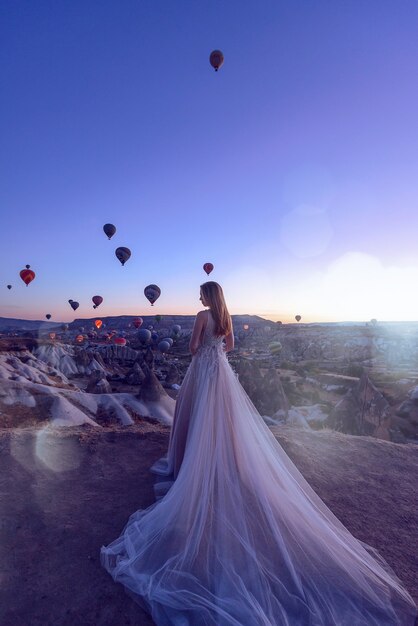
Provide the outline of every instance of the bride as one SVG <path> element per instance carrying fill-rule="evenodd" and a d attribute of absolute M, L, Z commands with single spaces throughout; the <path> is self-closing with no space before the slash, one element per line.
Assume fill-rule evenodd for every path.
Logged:
<path fill-rule="evenodd" d="M 289 458 L 264 422 L 237 379 L 225 355 L 234 345 L 232 325 L 220 285 L 210 280 L 201 286 L 201 302 L 207 309 L 197 314 L 190 344 L 192 359 L 178 396 L 167 456 L 156 462 L 150 471 L 169 477 L 165 495 L 146 509 L 132 513 L 120 537 L 101 549 L 101 563 L 159 626 L 413 626 L 418 612 L 414 601 L 395 573 L 377 550 L 353 536 L 322 501 Z"/>

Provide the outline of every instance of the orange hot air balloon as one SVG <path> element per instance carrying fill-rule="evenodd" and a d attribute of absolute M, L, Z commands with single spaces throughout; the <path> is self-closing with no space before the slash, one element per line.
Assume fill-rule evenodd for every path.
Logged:
<path fill-rule="evenodd" d="M 54 332 L 50 332 L 49 335 L 50 339 L 53 340 L 55 339 L 56 335 L 56 333 Z"/>
<path fill-rule="evenodd" d="M 208 275 L 213 271 L 214 267 L 214 265 L 213 264 L 208 262 L 203 265 L 203 268 L 207 275 Z"/>
<path fill-rule="evenodd" d="M 215 70 L 216 72 L 223 65 L 224 61 L 224 57 L 223 53 L 219 50 L 216 50 L 212 51 L 209 58 L 210 62 L 210 63 Z"/>
<path fill-rule="evenodd" d="M 34 271 L 30 269 L 30 265 L 26 265 L 26 269 L 21 270 L 20 272 L 20 276 L 23 281 L 27 287 L 31 281 L 35 279 L 35 273 Z"/>
<path fill-rule="evenodd" d="M 102 320 L 98 319 L 94 321 L 94 323 L 97 329 L 100 329 L 103 323 Z"/>
<path fill-rule="evenodd" d="M 80 344 L 81 343 L 84 341 L 84 336 L 80 334 L 78 336 L 77 334 L 75 341 L 76 339 L 76 342 Z"/>

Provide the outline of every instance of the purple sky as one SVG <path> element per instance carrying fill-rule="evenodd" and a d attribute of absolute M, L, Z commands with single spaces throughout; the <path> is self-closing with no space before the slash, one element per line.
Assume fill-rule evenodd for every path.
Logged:
<path fill-rule="evenodd" d="M 418 320 L 418 3 L 414 1 L 285 1 L 113 0 L 41 0 L 37 2 L 4 0 L 0 6 L 0 209 L 2 217 L 0 256 L 0 316 L 39 319 L 49 312 L 55 321 L 75 318 L 67 299 L 80 301 L 77 317 L 93 316 L 91 297 L 100 293 L 104 298 L 99 314 L 195 313 L 199 308 L 199 285 L 207 278 L 201 267 L 208 260 L 216 266 L 209 278 L 222 283 L 231 313 L 253 313 L 286 321 L 301 313 L 303 321 L 382 320 Z M 143 295 L 144 286 L 156 282 L 163 292 L 153 309 Z M 223 50 L 226 64 L 216 74 L 207 62 L 211 49 Z M 36 280 L 26 288 L 18 273 L 28 262 L 36 273 Z M 118 245 L 132 248 L 132 258 L 122 267 L 113 252 Z M 109 242 L 101 230 L 106 221 L 117 225 L 117 234 Z"/>

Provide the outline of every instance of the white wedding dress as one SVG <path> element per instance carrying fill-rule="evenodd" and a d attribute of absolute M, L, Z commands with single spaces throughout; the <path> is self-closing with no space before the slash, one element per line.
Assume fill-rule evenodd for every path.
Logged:
<path fill-rule="evenodd" d="M 283 450 L 244 391 L 227 360 L 221 339 L 213 335 L 213 319 L 209 313 L 201 344 L 190 365 L 179 392 L 167 456 L 155 463 L 151 471 L 171 478 L 171 486 L 164 496 L 147 508 L 133 513 L 120 537 L 101 549 L 101 564 L 152 617 L 159 626 L 413 626 L 418 612 L 414 601 L 383 557 L 373 548 L 352 535 L 313 490 Z"/>

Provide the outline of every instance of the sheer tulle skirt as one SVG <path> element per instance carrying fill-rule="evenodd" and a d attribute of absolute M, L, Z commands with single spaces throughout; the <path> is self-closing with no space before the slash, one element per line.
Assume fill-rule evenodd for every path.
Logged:
<path fill-rule="evenodd" d="M 270 431 L 241 386 L 220 349 L 215 346 L 202 349 L 193 359 L 181 387 L 167 456 L 153 466 L 152 471 L 176 479 L 164 496 L 145 510 L 137 510 L 130 518 L 120 537 L 101 550 L 101 564 L 153 618 L 157 626 L 413 626 L 417 612 L 415 603 L 390 566 L 375 549 L 351 535 L 305 480 Z"/>

